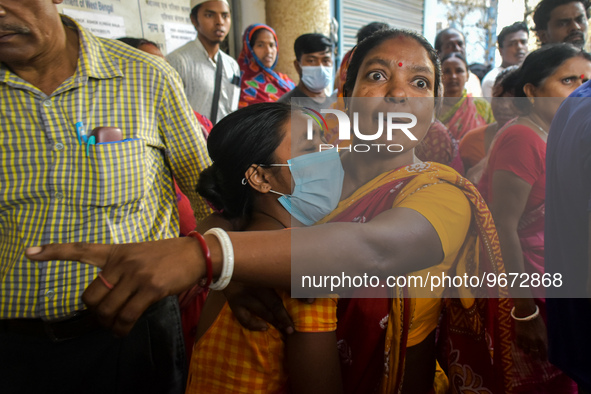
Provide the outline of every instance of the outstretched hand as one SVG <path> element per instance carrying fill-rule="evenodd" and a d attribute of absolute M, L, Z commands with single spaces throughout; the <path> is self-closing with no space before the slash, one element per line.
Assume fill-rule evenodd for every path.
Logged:
<path fill-rule="evenodd" d="M 110 245 L 79 243 L 46 245 L 27 249 L 26 255 L 29 259 L 42 261 L 55 260 L 64 260 L 77 261 L 102 268 L 102 275 L 107 284 L 112 284 L 112 290 L 98 277 L 87 287 L 82 296 L 83 302 L 96 313 L 101 324 L 110 329 L 117 335 L 122 336 L 127 334 L 145 310 L 152 304 L 169 295 L 177 294 L 194 286 L 205 274 L 205 265 L 198 243 L 190 238 L 176 238 L 165 240 L 131 244 Z"/>

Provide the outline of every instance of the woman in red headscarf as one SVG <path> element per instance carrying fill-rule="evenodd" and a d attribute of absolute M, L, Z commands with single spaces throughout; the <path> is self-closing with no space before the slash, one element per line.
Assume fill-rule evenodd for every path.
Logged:
<path fill-rule="evenodd" d="M 278 42 L 275 31 L 269 26 L 262 24 L 253 24 L 246 29 L 243 36 L 243 49 L 238 59 L 241 72 L 241 92 L 239 104 L 239 109 L 252 104 L 266 102 L 275 102 L 284 94 L 293 89 L 295 85 L 287 75 L 274 71 L 277 62 Z"/>

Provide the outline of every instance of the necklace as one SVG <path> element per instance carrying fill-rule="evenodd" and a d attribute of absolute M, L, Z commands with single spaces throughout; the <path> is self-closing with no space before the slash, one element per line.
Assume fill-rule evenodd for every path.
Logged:
<path fill-rule="evenodd" d="M 527 119 L 541 131 L 546 137 L 548 136 L 548 132 L 544 130 L 541 126 L 528 116 Z"/>

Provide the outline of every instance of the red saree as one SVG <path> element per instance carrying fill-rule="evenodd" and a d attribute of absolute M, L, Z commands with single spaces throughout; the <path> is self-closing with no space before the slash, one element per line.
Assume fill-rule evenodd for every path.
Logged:
<path fill-rule="evenodd" d="M 415 301 L 408 297 L 408 288 L 379 289 L 385 298 L 377 299 L 359 298 L 339 300 L 337 338 L 341 357 L 344 386 L 347 393 L 397 393 L 402 387 L 409 329 Z M 475 393 L 493 393 L 508 392 L 508 379 L 511 369 L 510 338 L 510 327 L 495 325 L 499 320 L 509 322 L 509 306 L 505 300 L 475 299 L 466 292 L 461 299 L 448 299 L 444 300 L 445 310 L 438 341 L 442 349 L 439 363 L 447 373 L 449 381 L 449 392 L 456 393 L 464 392 L 468 389 Z M 433 163 L 423 163 L 408 166 L 380 175 L 341 203 L 333 213 L 321 222 L 367 222 L 379 214 L 393 207 L 420 189 L 439 183 L 447 182 L 459 188 L 470 202 L 472 213 L 470 229 L 462 247 L 454 268 L 456 276 L 464 273 L 477 275 L 481 271 L 500 273 L 504 271 L 497 237 L 490 213 L 474 186 L 449 168 Z M 437 387 L 440 374 L 436 374 L 434 390 L 441 392 L 447 388 Z M 480 258 L 478 251 L 480 244 L 484 244 L 485 258 Z M 507 289 L 499 289 L 500 294 L 505 294 Z M 491 313 L 497 313 L 492 320 Z"/>
<path fill-rule="evenodd" d="M 513 383 L 516 392 L 537 394 L 554 393 L 578 393 L 576 384 L 566 377 L 562 371 L 548 361 L 539 361 L 526 354 L 516 346 L 513 346 L 513 355 L 515 362 L 515 372 L 513 376 Z M 523 215 L 518 226 L 518 234 L 523 254 L 525 271 L 530 275 L 537 274 L 541 277 L 544 273 L 544 228 L 545 204 L 543 204 Z M 532 292 L 534 299 L 546 323 L 546 308 L 544 287 L 532 287 Z"/>
<path fill-rule="evenodd" d="M 540 275 L 544 274 L 544 227 L 545 205 L 544 201 L 545 179 L 545 142 L 529 127 L 519 124 L 510 124 L 497 133 L 489 151 L 486 167 L 478 187 L 488 202 L 492 202 L 495 194 L 492 189 L 493 174 L 497 171 L 509 171 L 532 185 L 523 213 L 519 221 L 517 232 L 521 246 L 525 273 Z M 558 368 L 546 361 L 541 361 L 526 354 L 513 342 L 514 334 L 513 322 L 511 318 L 512 353 L 514 364 L 511 386 L 514 393 L 577 393 L 576 386 Z M 546 315 L 544 287 L 531 285 L 530 290 L 544 320 Z"/>

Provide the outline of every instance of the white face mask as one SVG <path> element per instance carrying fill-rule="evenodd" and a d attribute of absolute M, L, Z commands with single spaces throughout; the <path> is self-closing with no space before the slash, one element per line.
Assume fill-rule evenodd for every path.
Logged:
<path fill-rule="evenodd" d="M 302 71 L 302 75 L 301 79 L 304 85 L 311 91 L 315 93 L 319 93 L 320 92 L 333 83 L 333 67 L 317 66 L 301 66 Z"/>

